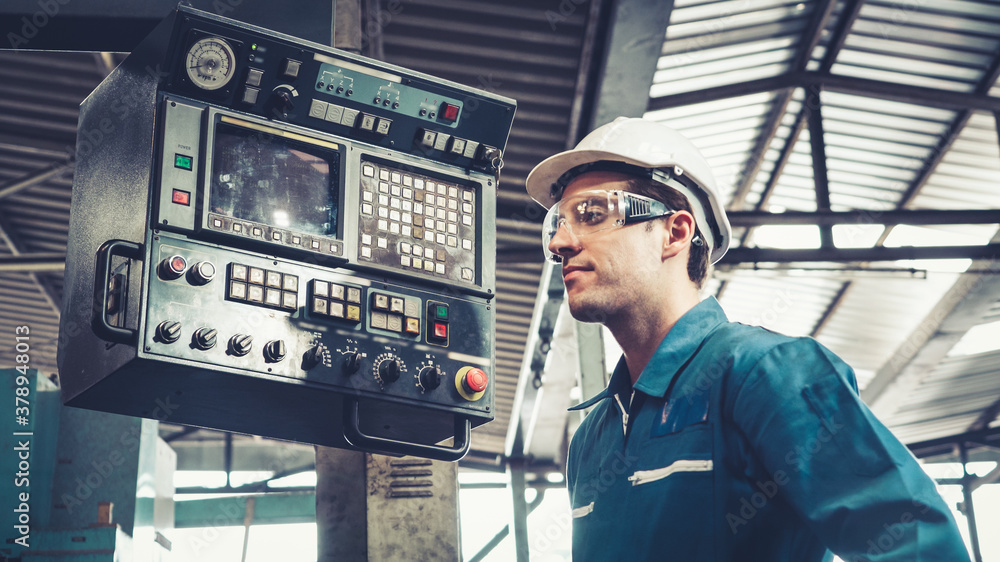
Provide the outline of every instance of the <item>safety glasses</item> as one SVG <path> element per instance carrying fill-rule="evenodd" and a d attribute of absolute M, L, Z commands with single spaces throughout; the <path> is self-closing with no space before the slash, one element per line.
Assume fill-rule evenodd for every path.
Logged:
<path fill-rule="evenodd" d="M 590 190 L 579 193 L 559 201 L 549 209 L 543 224 L 542 246 L 546 259 L 555 263 L 561 263 L 562 257 L 549 251 L 549 245 L 559 229 L 565 227 L 569 233 L 579 239 L 601 231 L 625 226 L 673 214 L 675 210 L 670 209 L 663 203 L 651 198 L 625 191 Z"/>

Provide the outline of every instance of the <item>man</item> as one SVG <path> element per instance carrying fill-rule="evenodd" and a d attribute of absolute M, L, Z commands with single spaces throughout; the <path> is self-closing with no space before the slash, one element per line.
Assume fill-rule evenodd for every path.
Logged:
<path fill-rule="evenodd" d="M 707 162 L 690 142 L 671 129 L 646 120 L 621 118 L 592 132 L 574 149 L 544 160 L 527 177 L 528 194 L 549 210 L 543 229 L 545 255 L 560 262 L 570 309 L 575 319 L 607 325 L 624 352 L 605 391 L 577 408 L 595 407 L 576 432 L 568 452 L 567 479 L 573 510 L 573 561 L 630 560 L 805 562 L 832 560 L 831 550 L 846 561 L 959 561 L 970 560 L 951 514 L 917 461 L 859 400 L 853 370 L 812 338 L 790 338 L 759 328 L 729 322 L 715 298 L 699 299 L 708 264 L 718 262 L 729 246 L 730 228 Z"/>

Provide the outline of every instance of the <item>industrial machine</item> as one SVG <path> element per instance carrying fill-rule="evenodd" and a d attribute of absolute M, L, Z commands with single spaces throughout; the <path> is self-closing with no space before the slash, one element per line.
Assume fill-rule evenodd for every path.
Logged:
<path fill-rule="evenodd" d="M 495 208 L 498 175 L 516 104 L 511 99 L 180 6 L 81 104 L 61 326 L 59 365 L 64 401 L 67 405 L 334 447 L 456 461 L 468 451 L 471 428 L 494 419 Z"/>

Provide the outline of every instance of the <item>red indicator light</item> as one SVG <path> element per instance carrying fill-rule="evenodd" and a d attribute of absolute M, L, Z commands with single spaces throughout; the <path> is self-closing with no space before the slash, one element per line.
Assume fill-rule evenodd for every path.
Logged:
<path fill-rule="evenodd" d="M 186 260 L 182 257 L 178 256 L 174 256 L 171 260 L 170 265 L 171 270 L 175 272 L 182 272 L 186 269 L 187 265 Z"/>
<path fill-rule="evenodd" d="M 172 203 L 188 206 L 190 205 L 190 194 L 189 192 L 177 189 L 174 189 L 172 195 Z"/>
<path fill-rule="evenodd" d="M 169 280 L 177 279 L 184 273 L 187 268 L 187 262 L 185 258 L 179 255 L 175 255 L 161 261 L 158 267 L 159 272 L 162 278 Z"/>
<path fill-rule="evenodd" d="M 444 339 L 448 337 L 447 326 L 446 324 L 435 322 L 434 325 L 434 335 L 435 337 Z"/>
<path fill-rule="evenodd" d="M 466 373 L 464 382 L 469 389 L 474 392 L 482 392 L 488 387 L 488 377 L 483 370 L 476 368 L 472 368 Z"/>
<path fill-rule="evenodd" d="M 453 122 L 458 119 L 459 110 L 458 106 L 447 103 L 443 103 L 440 112 L 441 119 L 446 121 Z"/>

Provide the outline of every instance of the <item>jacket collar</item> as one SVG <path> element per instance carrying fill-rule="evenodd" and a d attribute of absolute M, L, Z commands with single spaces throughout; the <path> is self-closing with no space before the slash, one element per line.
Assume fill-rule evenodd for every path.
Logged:
<path fill-rule="evenodd" d="M 709 334 L 728 320 L 722 308 L 714 297 L 708 297 L 682 316 L 665 337 L 635 384 L 635 388 L 650 396 L 663 397 L 677 374 L 692 357 Z M 630 375 L 623 356 L 617 364 L 607 388 L 590 399 L 569 409 L 574 410 L 589 408 L 601 400 L 623 392 L 627 394 L 631 386 Z"/>

